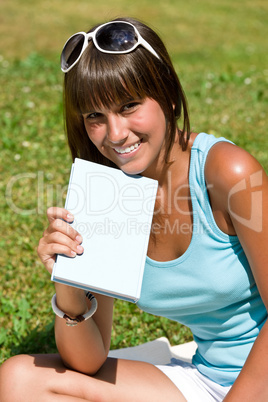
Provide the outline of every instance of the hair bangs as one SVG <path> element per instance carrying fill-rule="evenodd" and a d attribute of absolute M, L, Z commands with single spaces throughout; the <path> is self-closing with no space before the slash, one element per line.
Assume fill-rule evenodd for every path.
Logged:
<path fill-rule="evenodd" d="M 140 99 L 146 97 L 146 93 L 144 84 L 141 74 L 137 74 L 137 70 L 135 70 L 135 63 L 131 61 L 131 54 L 117 56 L 113 56 L 102 53 L 92 48 L 89 61 L 86 53 L 78 68 L 82 71 L 77 74 L 80 78 L 76 85 L 77 99 L 77 108 L 80 113 L 86 113 L 104 108 L 110 109 L 115 104 L 121 105 L 135 99 Z"/>

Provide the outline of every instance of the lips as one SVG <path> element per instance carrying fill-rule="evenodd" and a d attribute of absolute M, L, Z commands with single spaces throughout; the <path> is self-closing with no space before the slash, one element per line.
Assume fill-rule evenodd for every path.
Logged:
<path fill-rule="evenodd" d="M 141 142 L 142 141 L 138 141 L 138 142 L 128 147 L 115 147 L 114 149 L 117 153 L 122 154 L 128 154 L 134 151 L 135 150 L 140 146 Z"/>

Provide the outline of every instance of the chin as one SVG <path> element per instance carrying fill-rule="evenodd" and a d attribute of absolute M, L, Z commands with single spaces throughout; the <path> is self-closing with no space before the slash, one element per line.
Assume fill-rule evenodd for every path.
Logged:
<path fill-rule="evenodd" d="M 121 170 L 126 174 L 135 176 L 133 175 L 142 175 L 143 170 L 136 170 L 130 169 L 126 169 L 123 167 L 121 167 L 120 170 Z"/>
<path fill-rule="evenodd" d="M 137 167 L 133 167 L 132 165 L 132 167 L 125 165 L 120 165 L 122 166 L 118 166 L 120 170 L 121 170 L 125 173 L 129 175 L 142 175 L 142 174 L 144 171 L 144 169 Z"/>

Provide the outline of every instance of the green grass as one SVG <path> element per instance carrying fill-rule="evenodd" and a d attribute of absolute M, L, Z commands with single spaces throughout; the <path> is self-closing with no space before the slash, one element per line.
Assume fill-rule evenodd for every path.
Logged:
<path fill-rule="evenodd" d="M 53 332 L 53 316 L 50 306 L 50 299 L 53 293 L 53 285 L 37 257 L 36 248 L 46 224 L 45 210 L 52 204 L 63 205 L 69 174 L 71 160 L 65 139 L 62 116 L 62 75 L 59 69 L 58 60 L 61 47 L 68 36 L 93 24 L 120 15 L 131 15 L 145 20 L 158 31 L 168 46 L 188 98 L 193 130 L 207 132 L 225 136 L 251 152 L 267 170 L 268 166 L 267 146 L 268 142 L 266 129 L 268 98 L 268 57 L 267 53 L 268 23 L 268 3 L 258 0 L 253 3 L 248 0 L 225 0 L 218 2 L 211 0 L 180 0 L 155 3 L 150 0 L 140 0 L 130 3 L 116 1 L 111 4 L 102 0 L 96 6 L 86 0 L 76 2 L 70 1 L 4 0 L 1 4 L 0 29 L 1 42 L 0 59 L 0 156 L 1 160 L 0 203 L 0 243 L 1 247 L 0 262 L 1 277 L 0 300 L 0 363 L 13 354 L 55 351 Z M 116 301 L 112 348 L 134 345 L 166 335 L 172 344 L 191 340 L 191 334 L 187 328 L 162 318 L 156 318 L 139 311 L 135 305 Z"/>

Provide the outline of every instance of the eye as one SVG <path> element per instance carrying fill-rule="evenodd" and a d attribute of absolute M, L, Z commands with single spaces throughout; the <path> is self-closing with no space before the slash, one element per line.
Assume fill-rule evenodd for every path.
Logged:
<path fill-rule="evenodd" d="M 136 109 L 140 104 L 141 103 L 137 101 L 133 101 L 131 102 L 130 102 L 126 104 L 122 107 L 122 112 L 130 112 L 136 110 Z"/>
<path fill-rule="evenodd" d="M 84 114 L 84 119 L 89 120 L 97 119 L 98 118 L 102 117 L 102 114 L 97 112 L 91 112 L 93 113 L 89 113 L 85 115 Z"/>

